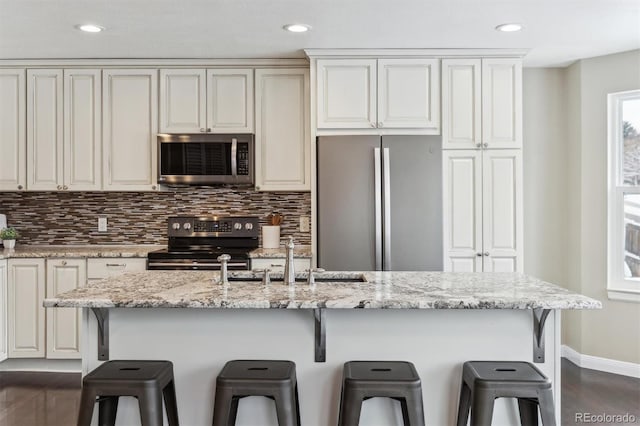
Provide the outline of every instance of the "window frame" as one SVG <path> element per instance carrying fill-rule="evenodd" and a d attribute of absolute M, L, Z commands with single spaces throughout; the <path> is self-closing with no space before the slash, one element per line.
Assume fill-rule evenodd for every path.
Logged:
<path fill-rule="evenodd" d="M 607 262 L 608 277 L 607 288 L 609 299 L 640 302 L 640 279 L 632 280 L 624 278 L 624 247 L 625 239 L 624 216 L 624 195 L 629 194 L 640 194 L 640 185 L 634 186 L 625 185 L 622 176 L 624 156 L 622 138 L 622 105 L 624 101 L 632 99 L 640 99 L 640 89 L 607 94 L 608 113 L 607 117 L 608 137 L 608 203 Z"/>

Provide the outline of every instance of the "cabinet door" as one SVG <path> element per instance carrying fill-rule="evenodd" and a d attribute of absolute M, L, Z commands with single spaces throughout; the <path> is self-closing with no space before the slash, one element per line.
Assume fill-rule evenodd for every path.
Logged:
<path fill-rule="evenodd" d="M 483 123 L 482 138 L 486 148 L 522 148 L 522 71 L 520 59 L 482 59 L 482 119 Z"/>
<path fill-rule="evenodd" d="M 482 162 L 481 151 L 475 150 L 460 151 L 443 151 L 443 199 L 444 253 L 444 270 L 458 272 L 482 272 Z"/>
<path fill-rule="evenodd" d="M 7 312 L 8 299 L 7 298 L 7 260 L 0 260 L 0 362 L 8 358 L 8 347 L 7 324 L 8 317 Z"/>
<path fill-rule="evenodd" d="M 156 190 L 157 171 L 157 69 L 131 69 L 125 70 L 109 69 L 103 71 L 103 160 L 104 190 Z"/>
<path fill-rule="evenodd" d="M 45 259 L 8 259 L 8 324 L 9 346 L 8 350 L 10 358 L 40 358 L 45 356 L 45 308 L 42 306 L 45 292 Z"/>
<path fill-rule="evenodd" d="M 476 149 L 481 142 L 481 59 L 449 59 L 442 61 L 442 139 L 443 149 Z"/>
<path fill-rule="evenodd" d="M 74 359 L 80 358 L 80 338 L 81 310 L 77 308 L 48 308 L 46 314 L 46 327 L 47 331 L 46 348 L 46 358 L 52 358 Z M 47 259 L 47 270 L 46 293 L 47 297 L 53 297 L 63 292 L 69 291 L 84 285 L 87 279 L 85 259 Z"/>
<path fill-rule="evenodd" d="M 377 120 L 376 104 L 377 100 L 376 89 L 377 76 L 376 59 L 331 59 L 331 60 L 317 60 L 317 125 L 319 129 L 341 128 L 360 129 L 375 128 Z"/>
<path fill-rule="evenodd" d="M 522 163 L 521 150 L 486 150 L 483 154 L 483 220 L 484 272 L 523 272 L 522 227 Z"/>
<path fill-rule="evenodd" d="M 265 191 L 276 190 L 310 190 L 310 143 L 309 120 L 309 70 L 299 69 L 258 69 L 256 73 L 256 189 Z"/>
<path fill-rule="evenodd" d="M 78 190 L 100 190 L 102 186 L 102 146 L 101 142 L 102 132 L 101 70 L 64 70 L 64 182 L 63 189 Z"/>
<path fill-rule="evenodd" d="M 23 190 L 26 186 L 26 103 L 25 69 L 0 69 L 0 153 L 0 190 Z"/>
<path fill-rule="evenodd" d="M 439 59 L 379 59 L 378 63 L 377 102 L 378 128 L 397 128 L 430 129 L 435 133 L 439 133 L 440 121 Z"/>
<path fill-rule="evenodd" d="M 253 133 L 254 112 L 253 69 L 213 69 L 207 71 L 207 131 L 215 133 Z"/>
<path fill-rule="evenodd" d="M 51 69 L 27 70 L 27 183 L 29 190 L 62 190 L 63 178 L 63 92 L 63 70 Z"/>
<path fill-rule="evenodd" d="M 196 133 L 205 131 L 206 103 L 206 88 L 205 69 L 160 69 L 160 133 Z"/>

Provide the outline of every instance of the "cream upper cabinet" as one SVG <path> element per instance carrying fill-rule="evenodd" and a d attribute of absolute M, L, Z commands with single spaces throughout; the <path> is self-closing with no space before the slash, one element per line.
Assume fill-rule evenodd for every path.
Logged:
<path fill-rule="evenodd" d="M 443 152 L 443 177 L 444 267 L 445 271 L 464 272 L 521 272 L 523 255 L 522 248 L 523 241 L 522 204 L 522 162 L 520 150 L 452 150 Z"/>
<path fill-rule="evenodd" d="M 489 58 L 485 59 L 448 59 L 442 61 L 442 95 L 443 149 L 466 149 L 483 148 L 487 149 L 522 148 L 522 77 L 521 60 L 517 58 Z"/>
<path fill-rule="evenodd" d="M 430 128 L 439 131 L 440 125 L 440 96 L 439 59 L 379 59 L 377 71 L 378 79 L 378 88 L 377 128 Z"/>
<path fill-rule="evenodd" d="M 321 131 L 335 129 L 346 129 L 360 133 L 387 133 L 417 132 L 423 134 L 440 134 L 440 71 L 438 59 L 416 59 L 317 59 L 316 64 L 317 128 Z"/>
<path fill-rule="evenodd" d="M 7 260 L 0 260 L 0 362 L 8 358 L 8 341 L 7 326 L 8 322 L 7 309 L 8 308 L 7 303 Z"/>
<path fill-rule="evenodd" d="M 103 162 L 104 190 L 155 190 L 157 186 L 157 136 L 158 86 L 157 69 L 104 69 L 103 74 Z"/>
<path fill-rule="evenodd" d="M 81 310 L 77 308 L 51 308 L 46 310 L 46 327 L 47 331 L 46 346 L 46 358 L 80 359 L 80 338 Z M 86 259 L 47 259 L 46 264 L 47 269 L 46 288 L 46 297 L 54 297 L 58 294 L 86 285 L 87 277 Z"/>
<path fill-rule="evenodd" d="M 59 69 L 43 69 L 41 70 L 27 70 L 27 185 L 29 190 L 63 190 L 63 72 Z"/>
<path fill-rule="evenodd" d="M 328 59 L 317 61 L 316 75 L 317 83 L 317 128 L 322 129 L 348 129 L 377 128 L 377 61 L 373 59 Z"/>
<path fill-rule="evenodd" d="M 45 282 L 46 276 L 44 259 L 8 259 L 8 333 L 9 341 L 8 354 L 10 358 L 41 358 L 45 356 L 45 309 L 42 304 L 45 296 Z"/>
<path fill-rule="evenodd" d="M 253 133 L 253 69 L 160 69 L 160 133 Z"/>
<path fill-rule="evenodd" d="M 309 103 L 309 71 L 305 69 L 256 69 L 256 150 L 255 179 L 256 189 L 267 191 L 290 190 L 310 190 L 310 148 Z"/>
<path fill-rule="evenodd" d="M 102 186 L 102 112 L 101 71 L 88 69 L 64 69 L 64 143 L 63 154 L 64 158 L 63 189 L 76 190 L 100 190 Z"/>
<path fill-rule="evenodd" d="M 26 189 L 26 94 L 25 69 L 0 69 L 0 153 L 0 190 L 8 190 L 13 191 Z"/>

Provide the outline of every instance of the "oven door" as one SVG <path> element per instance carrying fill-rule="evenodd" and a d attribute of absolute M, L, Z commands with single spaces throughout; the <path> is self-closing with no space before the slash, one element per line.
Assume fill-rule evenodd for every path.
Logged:
<path fill-rule="evenodd" d="M 218 261 L 211 259 L 157 259 L 149 258 L 147 264 L 147 270 L 220 270 L 221 265 Z M 228 270 L 249 270 L 249 265 L 248 260 L 232 260 L 227 263 Z"/>
<path fill-rule="evenodd" d="M 248 134 L 238 135 L 208 134 L 179 135 L 171 134 L 159 134 L 158 139 L 158 182 L 166 184 L 250 184 L 254 183 L 253 136 Z"/>

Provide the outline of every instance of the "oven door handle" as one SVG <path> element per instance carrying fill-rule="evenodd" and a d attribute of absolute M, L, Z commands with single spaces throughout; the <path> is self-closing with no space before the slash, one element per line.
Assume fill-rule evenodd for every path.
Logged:
<path fill-rule="evenodd" d="M 231 173 L 233 177 L 237 176 L 237 138 L 232 138 L 231 143 Z"/>

